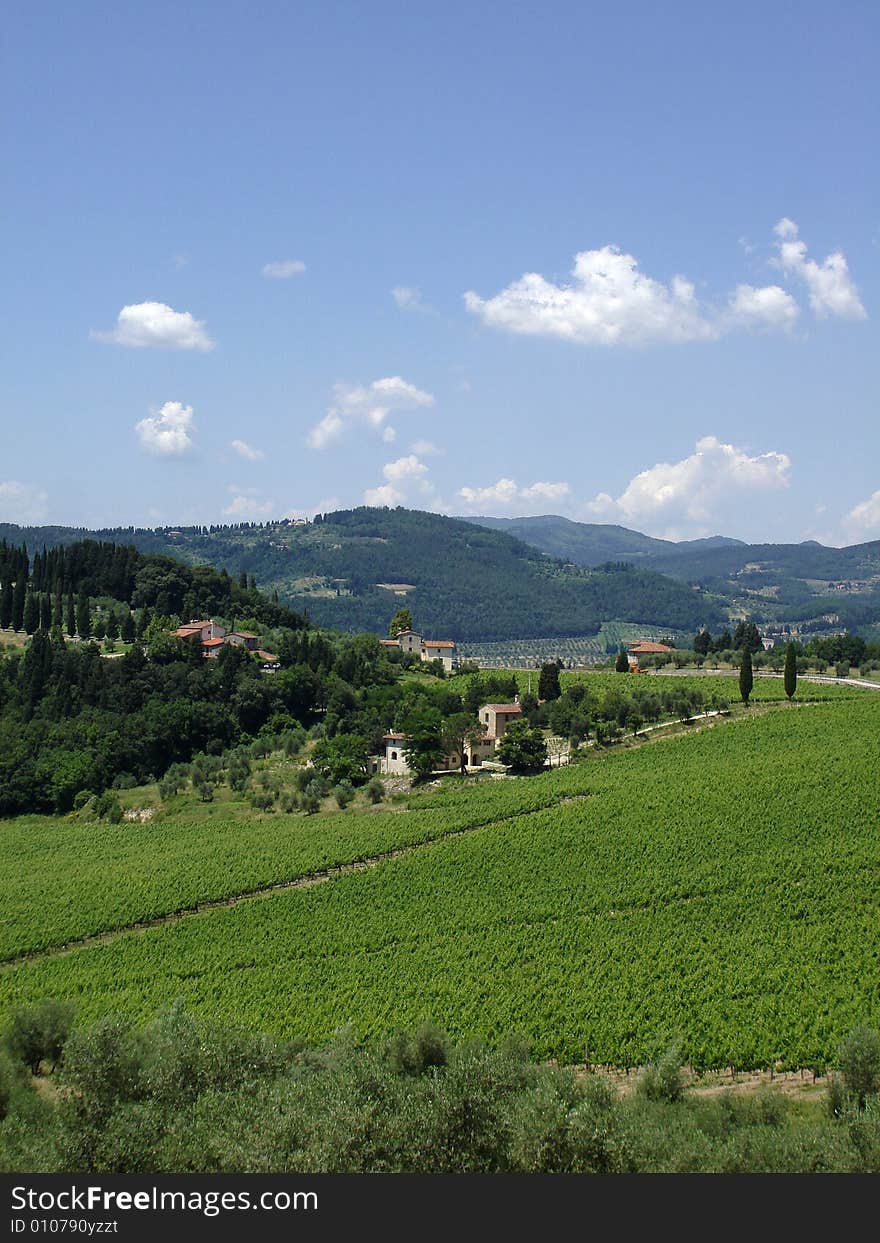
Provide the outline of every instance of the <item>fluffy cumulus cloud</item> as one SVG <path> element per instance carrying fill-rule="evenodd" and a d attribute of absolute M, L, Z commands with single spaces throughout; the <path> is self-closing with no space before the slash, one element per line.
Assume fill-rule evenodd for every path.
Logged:
<path fill-rule="evenodd" d="M 378 487 L 366 490 L 364 494 L 364 503 L 371 506 L 392 506 L 406 503 L 414 486 L 424 496 L 434 491 L 427 479 L 428 468 L 414 453 L 385 464 L 382 472 L 386 482 Z"/>
<path fill-rule="evenodd" d="M 586 515 L 595 521 L 614 522 L 674 538 L 713 534 L 713 523 L 740 512 L 745 498 L 756 494 L 776 491 L 789 485 L 791 461 L 786 454 L 774 451 L 752 456 L 744 449 L 708 436 L 697 442 L 694 453 L 678 462 L 657 464 L 635 476 L 617 499 L 603 492 L 586 505 Z"/>
<path fill-rule="evenodd" d="M 262 267 L 262 275 L 268 279 L 288 279 L 301 273 L 306 270 L 306 264 L 300 260 L 288 260 L 268 262 Z"/>
<path fill-rule="evenodd" d="M 776 329 L 789 329 L 796 324 L 800 311 L 795 299 L 778 285 L 756 287 L 746 284 L 740 284 L 731 296 L 728 305 L 728 316 L 731 323 L 745 327 Z"/>
<path fill-rule="evenodd" d="M 193 428 L 193 408 L 176 401 L 165 402 L 157 412 L 139 421 L 135 426 L 135 431 L 143 449 L 154 456 L 169 458 L 186 456 L 193 446 L 192 434 Z"/>
<path fill-rule="evenodd" d="M 856 541 L 880 539 L 880 490 L 873 492 L 871 497 L 855 506 L 847 515 L 844 521 L 844 529 L 848 537 Z"/>
<path fill-rule="evenodd" d="M 326 414 L 309 432 L 307 441 L 311 448 L 323 449 L 339 441 L 350 427 L 360 424 L 373 429 L 387 444 L 394 440 L 395 432 L 387 421 L 391 413 L 433 406 L 434 397 L 398 376 L 379 379 L 365 386 L 352 386 L 339 383 L 334 386 L 334 399 Z"/>
<path fill-rule="evenodd" d="M 136 348 L 164 348 L 186 350 L 209 351 L 216 347 L 209 335 L 204 322 L 194 318 L 190 312 L 178 312 L 161 302 L 144 302 L 123 307 L 118 316 L 116 326 L 110 331 L 93 331 L 91 335 L 95 340 Z"/>
<path fill-rule="evenodd" d="M 48 515 L 48 495 L 44 490 L 16 480 L 0 481 L 0 521 L 14 523 L 21 525 L 34 525 L 44 523 Z"/>
<path fill-rule="evenodd" d="M 478 515 L 500 508 L 509 509 L 515 505 L 518 514 L 546 511 L 547 506 L 557 505 L 567 500 L 571 488 L 567 482 L 549 482 L 539 481 L 521 488 L 512 478 L 501 478 L 493 484 L 482 487 L 461 487 L 457 494 L 466 512 Z"/>
<path fill-rule="evenodd" d="M 230 446 L 237 455 L 242 458 L 249 461 L 257 461 L 262 459 L 266 456 L 263 451 L 249 444 L 245 440 L 234 439 Z"/>
<path fill-rule="evenodd" d="M 841 251 L 834 251 L 820 263 L 808 258 L 806 244 L 800 239 L 798 224 L 784 216 L 774 228 L 777 240 L 778 258 L 774 261 L 782 271 L 803 281 L 807 286 L 810 305 L 816 316 L 822 318 L 830 316 L 853 320 L 866 319 L 866 312 L 850 275 L 846 258 Z"/>
<path fill-rule="evenodd" d="M 613 345 L 637 345 L 662 342 L 677 343 L 712 339 L 719 331 L 705 316 L 697 300 L 692 283 L 677 275 L 668 286 L 640 272 L 636 258 L 611 245 L 576 254 L 571 284 L 557 285 L 537 273 L 526 273 L 495 296 L 484 300 L 471 290 L 464 295 L 466 308 L 488 325 L 521 334 L 553 336 L 584 344 Z"/>

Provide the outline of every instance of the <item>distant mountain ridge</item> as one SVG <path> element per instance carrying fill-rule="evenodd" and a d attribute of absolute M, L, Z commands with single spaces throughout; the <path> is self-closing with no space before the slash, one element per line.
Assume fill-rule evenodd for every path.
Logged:
<path fill-rule="evenodd" d="M 406 603 L 425 633 L 460 640 L 486 641 L 594 635 L 604 621 L 628 621 L 688 635 L 704 625 L 721 630 L 730 621 L 746 615 L 771 632 L 787 625 L 808 632 L 847 628 L 867 633 L 880 626 L 880 540 L 840 549 L 814 544 L 748 544 L 721 535 L 674 544 L 616 525 L 578 523 L 555 514 L 531 518 L 453 518 L 415 510 L 362 507 L 323 515 L 312 523 L 272 522 L 213 527 L 117 528 L 91 532 L 81 528 L 0 526 L 0 536 L 14 543 L 26 540 L 31 550 L 92 536 L 257 577 L 259 585 L 327 627 L 384 633 L 393 610 Z"/>
<path fill-rule="evenodd" d="M 139 549 L 255 576 L 262 590 L 277 590 L 280 600 L 322 625 L 342 630 L 386 633 L 391 615 L 404 603 L 411 608 L 417 624 L 428 636 L 477 641 L 596 635 L 604 621 L 625 621 L 687 634 L 701 625 L 724 625 L 728 614 L 720 599 L 644 567 L 619 554 L 597 566 L 583 567 L 549 556 L 509 534 L 458 519 L 420 511 L 363 507 L 324 515 L 307 524 L 284 522 L 213 528 L 112 529 L 89 533 L 71 528 L 18 528 L 0 525 L 0 535 L 13 543 L 25 540 L 33 552 L 45 544 L 73 542 L 88 536 L 133 545 Z"/>
<path fill-rule="evenodd" d="M 752 544 L 722 536 L 679 542 L 660 540 L 619 526 L 575 522 L 557 515 L 509 519 L 475 518 L 470 521 L 507 531 L 546 553 L 583 566 L 596 565 L 610 557 L 626 556 L 630 561 L 726 598 L 733 613 L 751 616 L 767 625 L 815 623 L 840 628 L 859 629 L 880 625 L 880 540 L 840 548 L 828 547 L 811 540 L 798 544 Z"/>

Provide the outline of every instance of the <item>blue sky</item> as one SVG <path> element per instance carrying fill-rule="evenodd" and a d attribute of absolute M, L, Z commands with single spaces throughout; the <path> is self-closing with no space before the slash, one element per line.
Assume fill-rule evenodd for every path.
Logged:
<path fill-rule="evenodd" d="M 608 521 L 675 538 L 719 531 L 742 538 L 842 543 L 880 537 L 880 423 L 877 398 L 880 231 L 877 56 L 880 13 L 875 3 L 611 4 L 232 3 L 60 4 L 12 4 L 0 83 L 5 123 L 3 189 L 7 260 L 3 286 L 0 520 L 93 525 L 253 521 L 361 503 L 400 503 L 452 513 L 562 513 L 586 521 Z"/>

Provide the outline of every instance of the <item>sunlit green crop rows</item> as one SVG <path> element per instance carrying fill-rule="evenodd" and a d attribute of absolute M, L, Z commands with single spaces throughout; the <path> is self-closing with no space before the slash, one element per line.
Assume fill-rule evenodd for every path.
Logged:
<path fill-rule="evenodd" d="M 862 1017 L 880 1023 L 880 781 L 880 696 L 863 697 L 747 718 L 652 747 L 608 754 L 596 762 L 530 782 L 486 783 L 469 794 L 450 789 L 436 793 L 437 810 L 451 817 L 478 792 L 490 812 L 513 806 L 521 791 L 555 790 L 569 800 L 439 843 L 311 890 L 291 891 L 6 971 L 0 977 L 0 1005 L 50 995 L 76 998 L 85 1018 L 116 1009 L 141 1016 L 179 995 L 203 1012 L 320 1041 L 346 1021 L 366 1035 L 433 1015 L 457 1035 L 525 1032 L 541 1054 L 622 1064 L 642 1062 L 673 1030 L 681 1030 L 689 1056 L 702 1065 L 824 1065 L 840 1037 Z"/>

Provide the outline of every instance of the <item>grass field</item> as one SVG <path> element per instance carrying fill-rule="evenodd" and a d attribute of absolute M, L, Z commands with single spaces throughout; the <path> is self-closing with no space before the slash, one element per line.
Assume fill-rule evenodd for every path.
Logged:
<path fill-rule="evenodd" d="M 1 831 L 5 958 L 43 949 L 43 956 L 0 971 L 0 1008 L 46 996 L 73 997 L 85 1019 L 116 1009 L 141 1017 L 180 995 L 199 1012 L 319 1041 L 347 1022 L 367 1036 L 433 1015 L 457 1035 L 525 1032 L 541 1054 L 625 1065 L 644 1061 L 673 1030 L 682 1031 L 689 1057 L 697 1066 L 825 1065 L 838 1039 L 862 1017 L 878 1023 L 878 737 L 880 695 L 820 685 L 816 702 L 740 717 L 651 746 L 612 751 L 532 779 L 445 782 L 414 797 L 407 808 L 313 818 L 259 815 L 227 805 L 141 824 L 111 826 L 33 818 L 5 823 Z M 130 932 L 125 927 L 215 899 L 227 899 L 338 864 L 386 855 L 397 847 L 407 852 L 308 888 L 292 888 Z M 59 954 L 65 942 L 99 932 L 109 939 Z"/>

